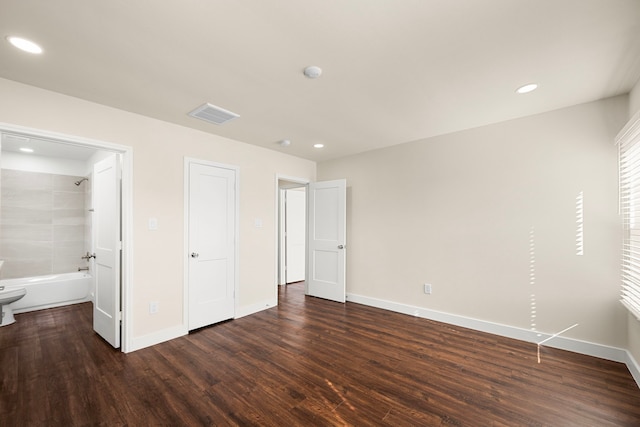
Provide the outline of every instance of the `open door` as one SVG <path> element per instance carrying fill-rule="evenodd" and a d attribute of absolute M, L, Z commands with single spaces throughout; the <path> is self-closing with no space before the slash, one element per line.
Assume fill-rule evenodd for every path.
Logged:
<path fill-rule="evenodd" d="M 308 189 L 308 271 L 307 294 L 313 296 L 340 302 L 346 302 L 346 278 L 345 273 L 346 249 L 346 179 L 331 181 L 310 183 Z"/>
<path fill-rule="evenodd" d="M 120 169 L 117 155 L 114 154 L 95 164 L 93 171 L 93 223 L 95 239 L 94 243 L 95 253 L 94 273 L 96 287 L 93 314 L 93 324 L 94 330 L 115 348 L 120 347 L 121 329 L 120 322 L 121 318 L 120 295 L 120 252 L 121 248 L 120 231 Z"/>

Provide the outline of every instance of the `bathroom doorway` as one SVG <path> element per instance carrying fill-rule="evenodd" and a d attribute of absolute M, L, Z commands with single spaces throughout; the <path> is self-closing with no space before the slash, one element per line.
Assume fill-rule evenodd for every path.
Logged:
<path fill-rule="evenodd" d="M 87 300 L 93 302 L 95 311 L 97 294 L 95 284 L 96 258 L 94 207 L 101 191 L 94 186 L 94 166 L 109 158 L 115 159 L 122 172 L 117 181 L 118 193 L 122 190 L 122 195 L 112 203 L 122 205 L 116 215 L 123 220 L 114 233 L 118 248 L 117 261 L 121 267 L 114 270 L 112 285 L 99 291 L 104 302 L 111 298 L 109 314 L 112 318 L 110 333 L 95 329 L 110 344 L 126 353 L 129 346 L 127 317 L 129 296 L 131 201 L 131 149 L 124 146 L 44 131 L 0 124 L 0 169 L 4 179 L 0 179 L 0 196 L 5 201 L 0 218 L 3 232 L 0 236 L 0 258 L 5 258 L 2 277 L 39 277 L 44 275 L 82 272 L 92 277 Z M 50 199 L 50 203 L 41 202 L 38 196 Z M 65 301 L 56 301 L 56 305 L 65 305 Z M 21 192 L 21 185 L 31 188 Z M 10 184 L 17 186 L 3 191 Z M 41 182 L 50 183 L 42 187 Z"/>

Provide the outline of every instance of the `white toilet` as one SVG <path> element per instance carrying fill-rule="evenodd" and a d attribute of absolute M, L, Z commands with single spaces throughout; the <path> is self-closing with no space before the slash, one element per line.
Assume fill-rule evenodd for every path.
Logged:
<path fill-rule="evenodd" d="M 10 304 L 20 299 L 26 295 L 26 288 L 10 288 L 0 287 L 0 309 L 2 316 L 2 320 L 0 326 L 5 326 L 14 323 L 15 321 L 12 308 L 11 308 Z"/>

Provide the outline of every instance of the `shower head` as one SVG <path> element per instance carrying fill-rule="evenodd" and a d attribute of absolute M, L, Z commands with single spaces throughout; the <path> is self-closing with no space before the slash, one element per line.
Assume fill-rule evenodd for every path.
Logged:
<path fill-rule="evenodd" d="M 75 185 L 78 186 L 84 181 L 88 181 L 88 178 L 84 177 L 86 178 L 83 178 L 77 181 L 75 181 Z"/>

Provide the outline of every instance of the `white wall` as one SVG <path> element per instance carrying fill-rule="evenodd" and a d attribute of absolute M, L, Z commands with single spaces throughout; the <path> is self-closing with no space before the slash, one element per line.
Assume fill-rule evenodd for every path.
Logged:
<path fill-rule="evenodd" d="M 0 121 L 7 123 L 104 141 L 133 147 L 133 305 L 133 339 L 160 336 L 164 331 L 177 329 L 182 323 L 184 254 L 183 241 L 184 222 L 183 213 L 183 160 L 185 156 L 238 166 L 240 183 L 240 214 L 239 233 L 240 291 L 238 297 L 241 310 L 253 310 L 276 298 L 276 216 L 275 174 L 305 178 L 311 180 L 315 179 L 315 163 L 276 152 L 123 111 L 6 80 L 0 78 Z M 149 301 L 159 301 L 160 312 L 153 315 L 147 314 Z M 146 228 L 149 217 L 158 218 L 158 231 L 150 231 Z M 254 218 L 262 219 L 263 228 L 254 228 Z"/>
<path fill-rule="evenodd" d="M 626 347 L 625 312 L 619 301 L 620 220 L 617 213 L 617 152 L 613 139 L 627 119 L 627 96 L 614 98 L 321 163 L 318 167 L 318 180 L 346 178 L 348 185 L 348 218 L 347 293 L 402 304 L 410 305 L 519 328 L 555 333 L 575 323 L 580 325 L 566 333 L 567 337 L 617 347 Z M 576 199 L 581 191 L 584 195 L 584 256 L 576 255 Z M 432 283 L 433 295 L 423 294 L 423 283 Z"/>
<path fill-rule="evenodd" d="M 636 113 L 640 112 L 640 81 L 638 81 L 632 89 L 629 95 L 629 118 L 633 117 Z"/>
<path fill-rule="evenodd" d="M 628 349 L 638 365 L 640 369 L 640 321 L 631 314 L 629 313 L 627 317 L 627 325 L 628 329 L 627 333 L 628 345 Z M 640 81 L 636 83 L 629 96 L 629 119 L 635 115 L 640 113 Z"/>

